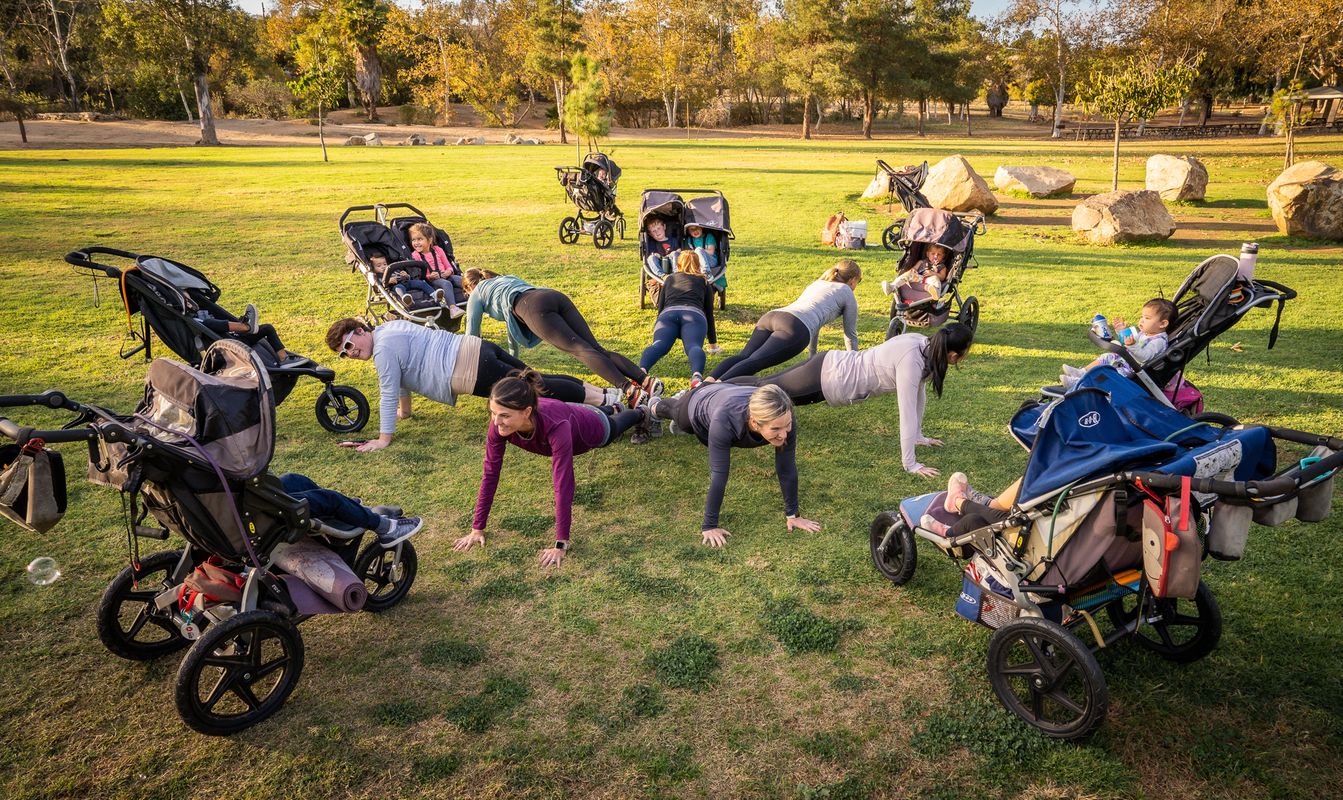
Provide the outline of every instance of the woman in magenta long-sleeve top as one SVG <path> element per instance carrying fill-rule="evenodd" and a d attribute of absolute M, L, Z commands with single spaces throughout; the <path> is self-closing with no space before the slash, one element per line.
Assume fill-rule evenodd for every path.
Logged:
<path fill-rule="evenodd" d="M 573 458 L 588 451 L 608 445 L 631 427 L 647 418 L 647 407 L 626 410 L 618 406 L 590 406 L 565 402 L 540 396 L 544 386 L 540 374 L 529 369 L 497 381 L 489 397 L 490 423 L 488 428 L 482 476 L 471 531 L 454 543 L 454 550 L 466 550 L 477 544 L 484 544 L 484 531 L 493 502 L 507 444 L 511 443 L 523 450 L 551 458 L 555 501 L 556 535 L 555 546 L 542 551 L 539 558 L 541 566 L 559 565 L 569 542 L 574 492 Z"/>

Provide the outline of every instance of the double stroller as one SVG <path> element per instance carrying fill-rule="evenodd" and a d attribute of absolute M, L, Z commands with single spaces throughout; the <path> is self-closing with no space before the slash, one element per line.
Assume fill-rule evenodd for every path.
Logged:
<path fill-rule="evenodd" d="M 123 492 L 130 562 L 106 588 L 96 613 L 98 635 L 109 651 L 128 660 L 147 661 L 187 649 L 176 675 L 175 698 L 179 715 L 193 730 L 213 736 L 237 733 L 274 715 L 297 685 L 304 663 L 304 646 L 296 625 L 313 615 L 385 610 L 401 602 L 412 586 L 418 565 L 414 548 L 408 540 L 384 549 L 375 537 L 364 547 L 365 531 L 310 517 L 307 501 L 286 494 L 279 479 L 267 471 L 274 449 L 274 388 L 258 354 L 237 341 L 220 340 L 205 350 L 198 369 L 162 358 L 149 366 L 144 397 L 133 416 L 123 416 L 69 399 L 59 392 L 0 398 L 0 408 L 41 407 L 72 412 L 77 416 L 59 430 L 33 430 L 0 417 L 0 435 L 15 442 L 0 449 L 0 468 L 19 451 L 45 466 L 46 483 L 29 480 L 28 503 L 51 506 L 50 495 L 64 511 L 64 473 L 59 454 L 47 445 L 84 440 L 89 448 L 88 480 Z M 185 538 L 186 547 L 140 556 L 139 540 L 166 540 L 172 532 Z M 381 508 L 378 512 L 399 517 L 399 509 Z"/>
<path fill-rule="evenodd" d="M 705 275 L 712 289 L 718 296 L 719 308 L 725 308 L 727 291 L 726 271 L 730 253 L 730 241 L 735 238 L 731 228 L 728 202 L 720 190 L 708 189 L 649 189 L 642 192 L 639 216 L 640 242 L 640 309 L 646 309 L 651 285 L 653 291 L 659 290 L 666 276 L 657 274 L 649 268 L 647 261 L 652 251 L 647 225 L 650 218 L 659 218 L 665 222 L 667 238 L 684 243 L 686 226 L 696 225 L 713 235 L 716 241 L 716 265 Z M 686 200 L 685 195 L 695 195 Z"/>
<path fill-rule="evenodd" d="M 901 285 L 893 292 L 886 339 L 903 334 L 911 327 L 938 327 L 953 316 L 974 331 L 979 320 L 979 301 L 973 296 L 962 298 L 959 292 L 959 284 L 967 269 L 979 266 L 973 254 L 975 238 L 985 232 L 984 218 L 978 214 L 964 215 L 926 207 L 913 210 L 903 223 L 897 246 L 903 250 L 897 264 L 896 278 L 917 266 L 925 257 L 929 246 L 938 245 L 949 251 L 947 258 L 947 275 L 940 297 L 933 298 L 923 287 L 912 284 Z"/>
<path fill-rule="evenodd" d="M 136 254 L 99 245 L 68 253 L 64 259 L 80 273 L 94 278 L 109 277 L 117 282 L 129 329 L 127 343 L 119 352 L 123 360 L 143 351 L 146 362 L 152 360 L 152 333 L 189 365 L 200 365 L 205 347 L 230 336 L 207 327 L 197 314 L 203 311 L 215 320 L 239 323 L 239 318 L 219 305 L 221 290 L 202 273 L 182 263 L 162 257 Z M 325 384 L 315 404 L 316 419 L 328 432 L 347 433 L 361 431 L 369 417 L 369 404 L 363 393 L 354 387 L 334 384 L 335 371 L 289 351 L 289 358 L 282 363 L 269 343 L 260 340 L 253 347 L 267 370 L 277 405 L 288 396 L 300 378 L 313 377 Z M 114 266 L 93 259 L 119 259 L 131 263 Z M 138 330 L 130 321 L 137 312 L 142 319 Z"/>
<path fill-rule="evenodd" d="M 363 276 L 366 287 L 366 303 L 364 317 L 378 323 L 393 319 L 404 319 L 433 329 L 456 330 L 460 327 L 460 317 L 454 318 L 451 311 L 420 290 L 410 289 L 404 297 L 385 282 L 389 275 L 402 270 L 414 276 L 422 275 L 424 263 L 413 258 L 410 242 L 410 227 L 429 221 L 424 213 L 409 203 L 389 203 L 349 207 L 342 213 L 338 225 L 346 250 L 346 263 Z M 450 237 L 436 225 L 434 245 L 441 248 L 459 272 Z M 381 275 L 372 266 L 370 253 L 385 254 L 389 264 Z M 351 215 L 372 211 L 374 219 L 350 220 Z M 392 217 L 388 214 L 397 208 L 407 211 L 406 215 Z"/>
<path fill-rule="evenodd" d="M 1132 377 L 1154 397 L 1163 400 L 1181 412 L 1192 416 L 1203 411 L 1203 395 L 1184 375 L 1186 367 L 1198 354 L 1205 352 L 1214 339 L 1240 322 L 1252 309 L 1276 305 L 1276 316 L 1269 335 L 1268 349 L 1276 344 L 1284 304 L 1296 297 L 1296 291 L 1276 282 L 1240 275 L 1238 259 L 1222 253 L 1206 259 L 1193 270 L 1180 287 L 1173 300 L 1178 316 L 1167 333 L 1168 345 L 1166 350 L 1142 364 L 1137 363 L 1121 343 L 1103 337 L 1095 330 L 1088 335 L 1096 346 L 1123 359 L 1133 371 Z M 1042 387 L 1042 401 L 1054 400 L 1064 395 L 1064 386 Z"/>
<path fill-rule="evenodd" d="M 1012 507 L 1000 520 L 985 524 L 990 515 L 969 515 L 964 522 L 944 508 L 945 492 L 909 498 L 872 521 L 869 550 L 879 572 L 898 586 L 910 581 L 916 569 L 916 538 L 922 538 L 965 566 L 956 612 L 993 630 L 986 665 L 991 686 L 1003 707 L 1047 736 L 1070 740 L 1088 736 L 1105 718 L 1109 693 L 1096 655 L 1125 637 L 1168 661 L 1188 663 L 1209 655 L 1220 641 L 1222 621 L 1217 601 L 1199 575 L 1205 555 L 1229 561 L 1242 557 L 1251 521 L 1274 526 L 1294 517 L 1310 523 L 1325 519 L 1331 511 L 1334 473 L 1343 463 L 1343 439 L 1273 427 L 1241 425 L 1215 414 L 1193 423 L 1111 368 L 1097 367 L 1057 404 L 1029 403 L 1012 420 L 1011 431 L 1030 452 Z M 1284 469 L 1276 469 L 1280 442 L 1308 453 L 1289 456 Z"/>
<path fill-rule="evenodd" d="M 625 239 L 626 224 L 622 213 L 616 203 L 617 186 L 622 171 L 606 153 L 592 152 L 585 157 L 581 166 L 565 166 L 555 167 L 557 179 L 576 208 L 576 215 L 563 218 L 559 225 L 558 237 L 562 244 L 574 244 L 581 235 L 591 235 L 596 249 L 610 248 L 617 232 L 621 240 Z"/>
<path fill-rule="evenodd" d="M 921 188 L 927 177 L 929 169 L 927 161 L 922 162 L 920 166 L 907 166 L 899 171 L 880 159 L 877 158 L 878 178 L 885 177 L 887 187 L 886 194 L 900 200 L 906 214 L 912 213 L 916 209 L 929 208 L 930 204 L 921 192 Z M 901 221 L 896 221 L 883 231 L 882 242 L 885 248 L 892 251 L 900 249 Z"/>

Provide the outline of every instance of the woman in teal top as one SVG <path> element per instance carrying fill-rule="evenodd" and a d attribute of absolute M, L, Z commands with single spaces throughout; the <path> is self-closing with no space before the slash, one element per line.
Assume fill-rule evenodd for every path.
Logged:
<path fill-rule="evenodd" d="M 585 320 L 567 296 L 553 289 L 536 287 L 514 276 L 498 274 L 488 270 L 470 269 L 464 274 L 463 287 L 469 296 L 466 315 L 466 334 L 479 337 L 483 314 L 505 323 L 510 337 L 521 346 L 534 347 L 543 340 L 580 360 L 596 374 L 624 391 L 628 406 L 636 405 L 645 392 L 651 391 L 656 380 L 624 356 L 607 350 L 597 342 Z"/>

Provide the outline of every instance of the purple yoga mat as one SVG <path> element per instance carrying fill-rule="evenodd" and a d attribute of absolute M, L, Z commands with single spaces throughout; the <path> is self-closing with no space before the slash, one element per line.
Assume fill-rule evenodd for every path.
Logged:
<path fill-rule="evenodd" d="M 273 562 L 290 574 L 296 576 L 316 594 L 340 611 L 355 612 L 361 610 L 367 598 L 367 590 L 363 583 L 335 552 L 309 539 L 305 538 L 294 544 L 280 544 L 272 554 Z"/>

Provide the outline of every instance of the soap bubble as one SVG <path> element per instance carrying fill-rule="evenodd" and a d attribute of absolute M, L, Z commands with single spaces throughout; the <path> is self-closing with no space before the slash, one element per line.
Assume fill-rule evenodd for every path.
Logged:
<path fill-rule="evenodd" d="M 47 557 L 37 557 L 27 567 L 28 580 L 38 586 L 50 585 L 60 578 L 62 574 L 54 559 Z"/>

